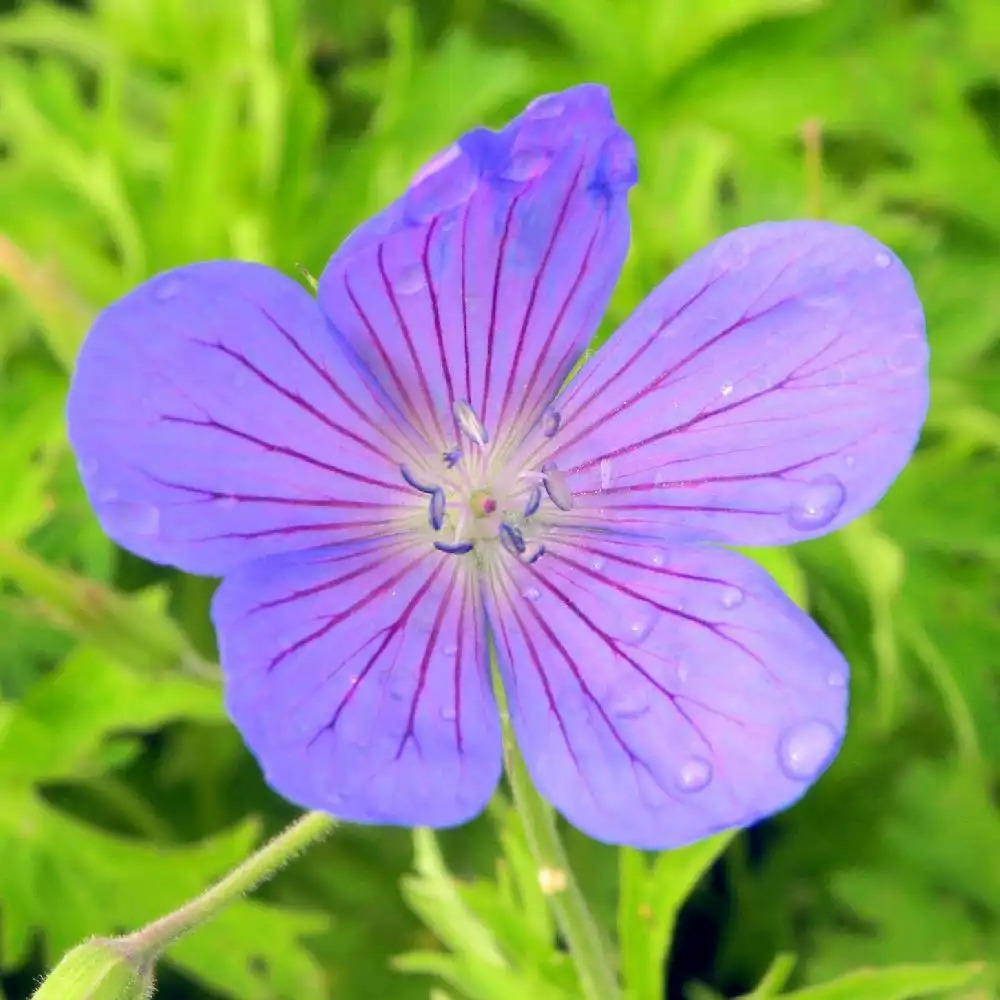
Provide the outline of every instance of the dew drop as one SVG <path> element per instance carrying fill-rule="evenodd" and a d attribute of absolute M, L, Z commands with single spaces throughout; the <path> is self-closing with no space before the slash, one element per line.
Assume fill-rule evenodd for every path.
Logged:
<path fill-rule="evenodd" d="M 423 221 L 466 202 L 475 189 L 478 179 L 475 168 L 457 145 L 452 145 L 435 157 L 416 174 L 406 195 L 405 210 L 409 217 L 418 221 Z"/>
<path fill-rule="evenodd" d="M 876 267 L 883 269 L 887 268 L 891 263 L 891 257 L 888 253 L 879 251 L 881 252 L 876 253 L 874 260 Z"/>
<path fill-rule="evenodd" d="M 156 301 L 165 302 L 174 298 L 178 295 L 182 288 L 182 284 L 178 279 L 167 277 L 158 282 L 153 292 L 153 297 Z"/>
<path fill-rule="evenodd" d="M 733 383 L 729 381 L 725 381 L 720 388 L 721 395 L 726 396 L 731 395 L 734 389 Z"/>
<path fill-rule="evenodd" d="M 447 643 L 441 649 L 442 655 L 449 657 L 454 657 L 458 652 L 458 645 L 454 643 Z"/>
<path fill-rule="evenodd" d="M 689 676 L 689 667 L 683 663 L 677 666 L 677 678 L 679 683 L 685 683 Z"/>
<path fill-rule="evenodd" d="M 561 414 L 549 406 L 543 413 L 541 419 L 541 429 L 544 436 L 550 438 L 556 434 L 560 426 L 561 420 Z"/>
<path fill-rule="evenodd" d="M 112 532 L 143 537 L 151 537 L 157 535 L 160 525 L 160 510 L 152 504 L 128 502 L 110 502 L 102 512 Z"/>
<path fill-rule="evenodd" d="M 533 586 L 527 586 L 522 592 L 522 596 L 528 601 L 535 604 L 540 598 L 541 595 L 539 589 Z"/>
<path fill-rule="evenodd" d="M 723 607 L 727 609 L 734 609 L 743 603 L 745 596 L 744 592 L 741 588 L 734 586 L 728 586 L 724 588 L 720 597 L 720 602 Z"/>
<path fill-rule="evenodd" d="M 827 675 L 826 680 L 827 686 L 833 689 L 844 689 L 847 685 L 847 674 L 840 669 L 830 671 Z"/>
<path fill-rule="evenodd" d="M 899 374 L 913 374 L 923 370 L 928 358 L 928 347 L 924 337 L 915 334 L 911 334 L 901 338 L 893 347 L 888 358 L 888 365 L 891 370 Z"/>
<path fill-rule="evenodd" d="M 851 468 L 855 465 L 857 460 L 855 455 L 849 453 L 843 456 L 843 462 L 846 467 Z"/>
<path fill-rule="evenodd" d="M 564 102 L 557 95 L 545 95 L 537 98 L 528 105 L 525 112 L 528 117 L 538 120 L 555 118 L 562 114 L 565 108 Z"/>
<path fill-rule="evenodd" d="M 650 552 L 649 560 L 652 566 L 659 568 L 661 568 L 666 565 L 667 560 L 666 555 L 662 550 L 655 549 Z"/>
<path fill-rule="evenodd" d="M 545 171 L 551 162 L 552 154 L 548 149 L 526 149 L 515 152 L 504 168 L 500 171 L 499 176 L 503 179 L 515 182 L 523 182 L 536 177 Z"/>
<path fill-rule="evenodd" d="M 838 746 L 838 735 L 832 726 L 825 721 L 813 719 L 798 723 L 789 728 L 779 740 L 778 749 L 779 764 L 788 777 L 798 780 L 807 781 L 813 779 L 831 760 Z"/>
<path fill-rule="evenodd" d="M 422 263 L 414 263 L 403 268 L 392 280 L 392 287 L 399 293 L 405 295 L 415 294 L 425 287 L 425 278 Z"/>
<path fill-rule="evenodd" d="M 238 502 L 235 496 L 226 495 L 216 498 L 215 502 L 216 506 L 222 509 L 227 510 L 233 509 L 237 506 Z"/>
<path fill-rule="evenodd" d="M 613 481 L 613 470 L 611 460 L 603 457 L 600 461 L 600 483 L 602 492 L 610 489 Z"/>
<path fill-rule="evenodd" d="M 590 568 L 596 572 L 601 570 L 605 564 L 605 560 L 603 556 L 594 554 L 590 557 L 589 562 Z"/>
<path fill-rule="evenodd" d="M 633 645 L 640 645 L 649 637 L 657 622 L 657 613 L 654 608 L 646 606 L 638 606 L 630 609 L 621 621 L 620 626 L 621 639 L 626 642 Z"/>
<path fill-rule="evenodd" d="M 842 510 L 847 493 L 841 481 L 832 475 L 824 475 L 802 486 L 793 499 L 788 514 L 788 521 L 793 528 L 804 531 L 820 529 L 831 523 Z"/>
<path fill-rule="evenodd" d="M 615 716 L 624 719 L 635 719 L 646 715 L 650 710 L 650 704 L 640 688 L 629 687 L 616 696 L 612 697 L 608 709 Z"/>
<path fill-rule="evenodd" d="M 682 764 L 677 774 L 677 786 L 681 791 L 691 793 L 703 790 L 711 782 L 713 775 L 713 769 L 711 763 L 702 756 L 692 756 Z"/>
<path fill-rule="evenodd" d="M 441 708 L 440 713 L 441 718 L 446 721 L 453 721 L 458 717 L 454 706 L 450 705 Z"/>

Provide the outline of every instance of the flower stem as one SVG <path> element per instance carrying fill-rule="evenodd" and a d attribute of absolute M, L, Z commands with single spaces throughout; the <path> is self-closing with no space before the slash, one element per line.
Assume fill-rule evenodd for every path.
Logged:
<path fill-rule="evenodd" d="M 156 920 L 140 930 L 119 939 L 123 951 L 137 959 L 140 966 L 150 967 L 166 949 L 190 931 L 213 918 L 222 910 L 269 879 L 304 850 L 330 833 L 337 823 L 333 817 L 320 812 L 309 812 L 297 820 L 200 896 L 167 915 Z"/>
<path fill-rule="evenodd" d="M 539 879 L 547 895 L 559 929 L 566 943 L 578 973 L 584 997 L 588 1000 L 614 1000 L 620 996 L 611 951 L 590 911 L 585 898 L 569 866 L 566 854 L 560 839 L 552 810 L 535 789 L 519 751 L 505 712 L 504 717 L 504 743 L 506 767 L 516 809 L 524 829 L 528 843 L 539 869 Z"/>

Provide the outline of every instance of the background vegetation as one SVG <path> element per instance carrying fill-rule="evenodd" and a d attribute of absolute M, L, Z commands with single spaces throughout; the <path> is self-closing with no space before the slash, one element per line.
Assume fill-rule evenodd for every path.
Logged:
<path fill-rule="evenodd" d="M 66 442 L 62 408 L 73 356 L 94 312 L 153 272 L 197 259 L 236 256 L 317 272 L 348 230 L 400 190 L 420 163 L 472 124 L 501 122 L 536 94 L 588 79 L 606 83 L 640 150 L 641 183 L 631 199 L 635 242 L 608 321 L 610 330 L 676 262 L 737 224 L 810 215 L 858 224 L 892 245 L 912 269 L 926 305 L 933 351 L 933 407 L 919 453 L 879 509 L 843 533 L 764 558 L 783 584 L 816 615 L 853 663 L 853 722 L 843 755 L 800 806 L 740 837 L 649 861 L 568 836 L 579 875 L 610 934 L 617 925 L 630 1000 L 657 1000 L 659 955 L 687 889 L 670 952 L 669 996 L 704 998 L 750 990 L 772 966 L 756 997 L 834 979 L 838 985 L 802 997 L 884 1000 L 926 994 L 983 999 L 1000 995 L 997 969 L 895 970 L 895 980 L 848 972 L 861 967 L 987 959 L 1000 955 L 1000 627 L 1000 6 L 986 0 L 321 0 L 96 0 L 86 5 L 0 2 L 0 995 L 22 1000 L 44 968 L 85 935 L 133 928 L 193 895 L 294 814 L 268 790 L 220 706 L 206 606 L 213 584 L 145 565 L 113 548 L 88 510 Z M 578 994 L 516 824 L 499 798 L 489 816 L 435 840 L 401 830 L 342 829 L 262 892 L 177 948 L 160 976 L 160 997 L 314 1000 L 321 998 L 568 998 Z"/>

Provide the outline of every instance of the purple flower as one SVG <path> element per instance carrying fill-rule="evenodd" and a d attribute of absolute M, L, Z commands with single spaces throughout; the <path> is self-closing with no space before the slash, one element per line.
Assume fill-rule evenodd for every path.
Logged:
<path fill-rule="evenodd" d="M 667 279 L 566 386 L 607 305 L 628 247 L 627 191 L 637 178 L 632 140 L 615 122 L 604 88 L 588 85 L 537 100 L 501 131 L 473 130 L 421 169 L 402 197 L 351 235 L 322 273 L 317 302 L 294 281 L 262 265 L 236 262 L 197 263 L 157 276 L 102 312 L 83 347 L 69 402 L 70 433 L 87 489 L 104 528 L 120 544 L 153 561 L 224 578 L 214 603 L 229 710 L 273 788 L 301 805 L 364 822 L 446 826 L 481 811 L 501 774 L 501 734 L 488 661 L 493 645 L 520 747 L 539 789 L 576 825 L 601 840 L 647 847 L 673 847 L 725 828 L 750 823 L 795 801 L 834 757 L 845 729 L 848 667 L 833 645 L 754 563 L 720 546 L 790 544 L 837 529 L 878 501 L 913 449 L 927 403 L 927 350 L 921 308 L 908 273 L 891 251 L 857 229 L 819 222 L 766 223 L 735 231 L 703 249 Z"/>

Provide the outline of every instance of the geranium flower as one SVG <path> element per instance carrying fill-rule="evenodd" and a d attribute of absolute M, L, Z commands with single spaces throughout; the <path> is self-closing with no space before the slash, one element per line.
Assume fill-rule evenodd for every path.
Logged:
<path fill-rule="evenodd" d="M 501 775 L 501 729 L 491 683 L 490 648 L 494 648 L 517 740 L 537 787 L 576 825 L 598 839 L 661 849 L 756 820 L 796 800 L 836 754 L 845 728 L 848 669 L 836 648 L 755 563 L 721 546 L 789 544 L 833 531 L 874 505 L 906 462 L 925 414 L 927 350 L 921 308 L 906 270 L 889 250 L 857 229 L 819 222 L 766 223 L 735 231 L 706 247 L 664 281 L 566 386 L 603 314 L 629 245 L 627 192 L 637 178 L 633 143 L 614 119 L 605 89 L 589 85 L 538 99 L 501 131 L 473 130 L 422 168 L 401 198 L 355 231 L 327 263 L 315 299 L 292 279 L 259 264 L 223 261 L 176 268 L 140 286 L 100 314 L 82 349 L 69 400 L 70 434 L 90 498 L 107 534 L 134 553 L 190 572 L 225 577 L 213 604 L 229 711 L 273 788 L 296 803 L 360 822 L 447 826 L 481 811 Z"/>

